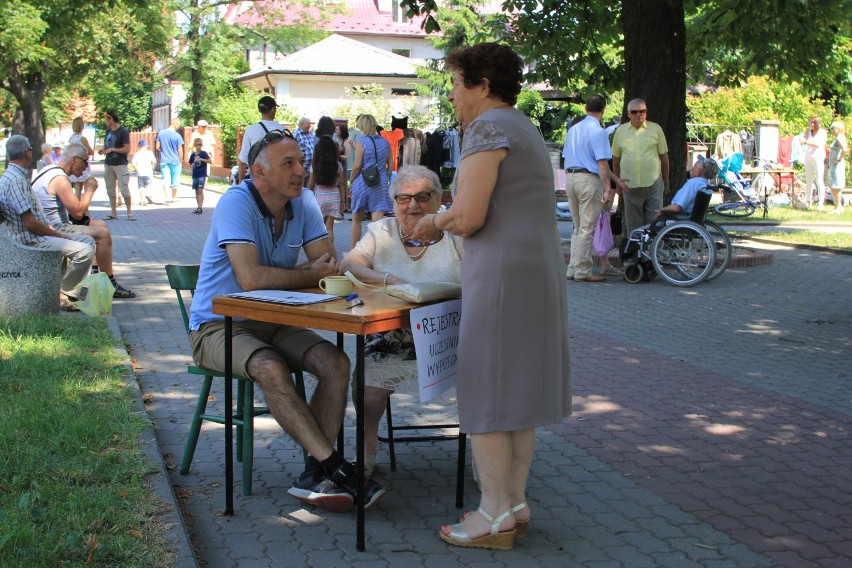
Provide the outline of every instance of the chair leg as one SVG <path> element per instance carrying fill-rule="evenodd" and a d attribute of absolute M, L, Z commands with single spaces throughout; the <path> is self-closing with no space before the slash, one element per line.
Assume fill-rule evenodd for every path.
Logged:
<path fill-rule="evenodd" d="M 466 434 L 460 431 L 458 437 L 457 475 L 456 494 L 456 507 L 460 509 L 463 508 L 464 482 L 466 455 Z"/>
<path fill-rule="evenodd" d="M 202 420 L 201 416 L 206 410 L 207 403 L 212 384 L 212 376 L 205 376 L 202 383 L 194 413 L 192 418 L 188 435 L 185 445 L 180 471 L 181 476 L 189 473 L 190 468 L 199 437 Z"/>
<path fill-rule="evenodd" d="M 387 440 L 390 457 L 391 471 L 396 471 L 395 445 L 394 438 L 394 434 L 391 404 L 391 398 L 389 395 L 386 405 L 386 414 Z"/>
<path fill-rule="evenodd" d="M 245 381 L 240 380 L 240 385 L 243 391 L 242 396 L 239 403 L 242 408 L 243 419 L 242 436 L 242 451 L 238 450 L 238 457 L 242 457 L 243 469 L 243 476 L 242 489 L 244 495 L 251 495 L 252 491 L 253 459 L 254 394 L 253 383 L 247 380 Z"/>

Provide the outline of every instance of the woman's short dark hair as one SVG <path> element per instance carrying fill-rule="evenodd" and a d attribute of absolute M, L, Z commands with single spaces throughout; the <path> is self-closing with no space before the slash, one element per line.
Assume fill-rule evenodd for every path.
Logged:
<path fill-rule="evenodd" d="M 523 61 L 511 48 L 505 45 L 496 43 L 483 43 L 453 51 L 446 57 L 445 64 L 448 69 L 459 71 L 462 75 L 466 87 L 471 88 L 482 84 L 484 79 L 488 79 L 491 95 L 510 105 L 515 105 L 520 92 L 523 79 Z"/>

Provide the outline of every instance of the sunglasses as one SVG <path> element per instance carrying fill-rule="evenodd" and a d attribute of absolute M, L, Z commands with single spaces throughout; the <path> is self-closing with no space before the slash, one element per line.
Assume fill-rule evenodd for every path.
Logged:
<path fill-rule="evenodd" d="M 423 241 L 423 242 L 415 240 L 409 240 L 403 241 L 403 246 L 413 247 L 430 246 L 436 244 L 442 239 L 440 237 L 429 241 Z"/>
<path fill-rule="evenodd" d="M 86 159 L 81 158 L 77 156 L 75 156 L 73 157 L 81 161 L 84 165 L 84 167 L 88 168 L 89 164 L 88 160 Z"/>
<path fill-rule="evenodd" d="M 270 131 L 258 142 L 251 147 L 249 154 L 249 166 L 253 165 L 261 151 L 268 145 L 279 141 L 285 138 L 289 138 L 295 140 L 295 138 L 288 129 L 278 129 Z"/>
<path fill-rule="evenodd" d="M 640 114 L 647 114 L 647 109 L 642 109 L 638 110 L 631 110 L 630 109 L 629 114 L 633 115 Z"/>
<path fill-rule="evenodd" d="M 422 192 L 415 195 L 400 194 L 394 195 L 394 200 L 399 204 L 408 204 L 413 198 L 417 203 L 422 204 L 427 202 L 432 198 L 434 194 L 430 192 Z"/>

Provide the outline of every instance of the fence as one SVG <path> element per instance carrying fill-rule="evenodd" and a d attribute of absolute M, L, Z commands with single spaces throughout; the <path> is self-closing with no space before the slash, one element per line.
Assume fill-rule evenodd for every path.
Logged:
<path fill-rule="evenodd" d="M 231 166 L 220 139 L 219 133 L 221 129 L 217 126 L 208 126 L 208 131 L 213 133 L 215 140 L 213 161 L 209 168 L 211 176 L 227 178 L 230 173 Z M 131 152 L 127 158 L 131 160 L 140 140 L 145 140 L 152 152 L 156 154 L 155 143 L 158 132 L 148 131 L 132 131 L 130 135 Z M 184 140 L 184 159 L 181 166 L 187 174 L 191 169 L 188 159 L 192 151 L 192 141 L 195 135 L 195 128 L 185 127 L 178 130 Z"/>

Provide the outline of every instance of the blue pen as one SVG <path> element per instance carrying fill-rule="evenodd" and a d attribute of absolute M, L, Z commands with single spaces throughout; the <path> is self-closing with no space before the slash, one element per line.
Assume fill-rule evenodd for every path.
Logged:
<path fill-rule="evenodd" d="M 358 297 L 360 295 L 357 293 L 353 293 L 351 294 L 345 298 L 345 301 L 351 301 Z"/>

